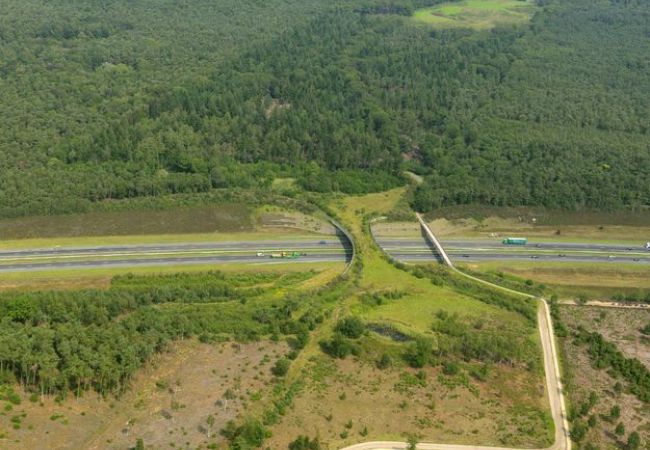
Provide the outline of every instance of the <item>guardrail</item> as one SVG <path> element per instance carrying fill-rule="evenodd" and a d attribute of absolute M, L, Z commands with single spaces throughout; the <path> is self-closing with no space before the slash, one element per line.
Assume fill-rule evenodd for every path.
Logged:
<path fill-rule="evenodd" d="M 349 247 L 351 251 L 350 257 L 342 274 L 343 275 L 347 274 L 353 264 L 356 257 L 356 245 L 353 237 L 349 231 L 335 219 L 327 215 L 323 210 L 323 213 L 333 226 L 337 229 L 339 237 L 344 237 L 348 241 Z"/>
<path fill-rule="evenodd" d="M 442 259 L 443 263 L 449 267 L 453 267 L 453 264 L 438 240 L 433 234 L 428 226 L 419 213 L 416 213 L 416 216 L 421 226 L 424 231 L 427 238 L 434 246 L 436 250 Z"/>

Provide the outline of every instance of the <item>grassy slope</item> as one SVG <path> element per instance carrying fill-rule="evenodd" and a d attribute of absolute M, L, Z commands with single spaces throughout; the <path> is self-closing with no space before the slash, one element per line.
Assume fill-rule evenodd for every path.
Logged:
<path fill-rule="evenodd" d="M 265 264 L 230 264 L 208 265 L 204 264 L 175 266 L 93 269 L 81 271 L 77 270 L 66 270 L 12 273 L 3 274 L 0 280 L 0 290 L 27 290 L 64 289 L 69 290 L 93 288 L 107 288 L 113 276 L 130 273 L 141 275 L 168 274 L 182 272 L 204 272 L 212 270 L 219 270 L 225 272 L 288 272 L 312 270 L 328 274 L 330 278 L 343 271 L 344 263 L 332 262 L 305 263 L 293 263 Z"/>

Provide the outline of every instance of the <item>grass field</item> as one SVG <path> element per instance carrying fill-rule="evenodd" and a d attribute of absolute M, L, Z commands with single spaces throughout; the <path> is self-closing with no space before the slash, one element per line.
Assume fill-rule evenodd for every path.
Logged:
<path fill-rule="evenodd" d="M 497 26 L 521 24 L 527 22 L 534 11 L 534 7 L 532 3 L 520 0 L 464 0 L 459 2 L 445 3 L 416 11 L 413 16 L 414 22 L 427 24 L 439 28 L 471 28 L 481 30 L 489 29 Z"/>

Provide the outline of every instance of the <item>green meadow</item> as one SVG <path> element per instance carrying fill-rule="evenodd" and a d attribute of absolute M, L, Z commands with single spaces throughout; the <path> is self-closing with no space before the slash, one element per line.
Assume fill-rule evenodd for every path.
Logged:
<path fill-rule="evenodd" d="M 535 8 L 530 2 L 519 0 L 466 0 L 459 2 L 445 3 L 416 11 L 413 16 L 414 21 L 431 25 L 442 28 L 451 28 L 456 27 L 482 30 L 504 25 L 525 23 L 529 20 Z"/>

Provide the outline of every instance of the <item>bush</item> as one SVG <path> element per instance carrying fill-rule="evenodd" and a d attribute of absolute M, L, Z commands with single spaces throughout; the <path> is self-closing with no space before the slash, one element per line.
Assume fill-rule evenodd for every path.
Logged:
<path fill-rule="evenodd" d="M 637 431 L 631 433 L 628 437 L 627 444 L 626 446 L 627 450 L 637 450 L 640 446 L 640 437 Z"/>
<path fill-rule="evenodd" d="M 225 428 L 221 430 L 221 434 L 230 442 L 230 448 L 233 450 L 247 450 L 261 447 L 265 438 L 269 436 L 269 433 L 261 422 L 256 420 L 248 419 L 242 425 L 237 426 L 234 421 L 230 421 L 226 424 Z"/>
<path fill-rule="evenodd" d="M 289 369 L 290 365 L 290 360 L 286 358 L 282 358 L 278 360 L 277 361 L 271 370 L 272 374 L 278 377 L 281 377 L 286 375 Z"/>
<path fill-rule="evenodd" d="M 443 368 L 442 370 L 445 375 L 452 376 L 458 374 L 460 370 L 458 364 L 452 361 L 448 361 L 443 364 Z"/>
<path fill-rule="evenodd" d="M 378 369 L 386 369 L 392 365 L 392 358 L 387 354 L 385 352 L 377 362 L 376 364 Z"/>
<path fill-rule="evenodd" d="M 292 442 L 288 445 L 289 450 L 321 450 L 322 447 L 318 438 L 314 438 L 313 440 L 310 440 L 309 437 L 300 435 L 297 439 Z"/>
<path fill-rule="evenodd" d="M 349 355 L 353 351 L 353 347 L 350 341 L 341 334 L 337 333 L 328 341 L 322 341 L 320 344 L 322 350 L 327 354 L 333 357 L 343 359 Z"/>
<path fill-rule="evenodd" d="M 348 317 L 339 321 L 336 326 L 336 330 L 345 336 L 349 338 L 356 339 L 362 336 L 365 330 L 365 325 L 361 320 L 356 317 Z"/>
<path fill-rule="evenodd" d="M 587 428 L 583 422 L 579 420 L 575 420 L 573 423 L 570 434 L 571 437 L 576 443 L 580 443 L 584 438 L 587 432 Z"/>
<path fill-rule="evenodd" d="M 405 358 L 409 365 L 414 368 L 421 368 L 430 362 L 432 351 L 432 344 L 429 340 L 422 338 L 418 338 L 407 351 Z"/>

